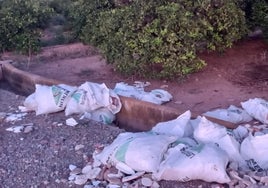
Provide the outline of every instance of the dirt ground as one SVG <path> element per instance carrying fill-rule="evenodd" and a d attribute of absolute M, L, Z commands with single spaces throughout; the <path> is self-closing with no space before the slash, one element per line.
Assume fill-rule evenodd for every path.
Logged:
<path fill-rule="evenodd" d="M 184 110 L 190 110 L 197 113 L 202 113 L 217 108 L 225 108 L 232 104 L 239 106 L 241 102 L 252 98 L 259 97 L 268 100 L 268 44 L 259 39 L 239 42 L 223 54 L 211 53 L 203 53 L 199 55 L 209 64 L 201 71 L 193 74 L 183 80 L 173 81 L 161 81 L 141 79 L 133 77 L 125 77 L 115 72 L 111 65 L 107 65 L 94 49 L 79 43 L 68 45 L 44 48 L 40 54 L 32 57 L 30 63 L 26 57 L 9 53 L 2 54 L 2 59 L 13 59 L 21 69 L 50 78 L 54 78 L 73 85 L 79 85 L 87 81 L 105 83 L 108 87 L 113 88 L 117 82 L 125 82 L 131 85 L 136 81 L 148 81 L 152 84 L 144 89 L 148 90 L 161 88 L 170 92 L 173 96 L 173 100 L 165 105 Z M 14 122 L 5 122 L 0 118 L 0 154 L 0 187 L 84 187 L 71 184 L 67 181 L 69 172 L 68 165 L 72 164 L 82 167 L 89 161 L 95 147 L 101 144 L 109 144 L 122 130 L 112 126 L 102 125 L 93 121 L 81 122 L 77 127 L 70 127 L 65 124 L 66 117 L 61 113 L 37 116 L 33 113 L 29 113 L 22 120 Z M 25 96 L 18 95 L 11 91 L 7 84 L 2 81 L 0 85 L 0 112 L 18 113 L 18 105 L 22 105 Z M 160 185 L 164 188 L 171 187 L 211 187 L 211 184 L 199 181 L 193 181 L 186 183 L 161 181 Z M 33 123 L 35 129 L 28 133 L 17 133 L 7 132 L 5 129 L 13 125 L 19 125 Z M 76 145 L 84 145 L 83 149 L 75 150 Z"/>

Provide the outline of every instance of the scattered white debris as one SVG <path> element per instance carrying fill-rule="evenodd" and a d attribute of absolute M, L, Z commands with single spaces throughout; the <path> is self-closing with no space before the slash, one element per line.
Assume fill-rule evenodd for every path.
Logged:
<path fill-rule="evenodd" d="M 84 145 L 80 144 L 81 145 L 76 145 L 75 147 L 75 151 L 77 151 L 85 147 Z"/>
<path fill-rule="evenodd" d="M 8 114 L 4 112 L 0 112 L 0 121 L 4 119 L 7 115 Z"/>
<path fill-rule="evenodd" d="M 28 113 L 15 113 L 17 114 L 13 113 L 8 113 L 5 119 L 6 122 L 13 122 L 22 120 L 27 114 Z"/>
<path fill-rule="evenodd" d="M 14 132 L 15 133 L 19 133 L 23 131 L 24 127 L 23 125 L 18 125 L 20 126 L 13 126 L 9 128 L 5 129 L 8 131 Z"/>
<path fill-rule="evenodd" d="M 70 126 L 74 126 L 78 125 L 78 122 L 73 118 L 70 118 L 66 119 L 66 125 Z"/>
<path fill-rule="evenodd" d="M 22 133 L 20 132 L 27 133 L 28 133 L 34 130 L 33 124 L 31 123 L 27 124 L 26 124 L 14 126 L 8 128 L 5 130 L 10 131 L 16 133 Z"/>
<path fill-rule="evenodd" d="M 69 170 L 73 171 L 73 170 L 77 168 L 77 166 L 70 164 L 69 166 Z"/>
<path fill-rule="evenodd" d="M 24 106 L 18 106 L 18 108 L 20 111 L 21 112 L 29 112 L 30 110 Z"/>

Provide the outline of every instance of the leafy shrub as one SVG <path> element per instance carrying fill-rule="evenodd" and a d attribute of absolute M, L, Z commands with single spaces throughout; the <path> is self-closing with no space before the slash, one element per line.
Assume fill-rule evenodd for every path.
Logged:
<path fill-rule="evenodd" d="M 117 69 L 123 73 L 128 74 L 136 74 L 140 76 L 164 78 L 171 78 L 180 77 L 195 71 L 203 67 L 206 63 L 196 56 L 197 51 L 205 49 L 216 50 L 222 50 L 231 46 L 233 42 L 241 38 L 246 33 L 245 20 L 243 12 L 234 0 L 206 0 L 202 1 L 190 0 L 146 0 L 120 1 L 102 0 L 98 1 L 82 0 L 75 1 L 75 8 L 73 12 L 73 19 L 76 24 L 78 33 L 83 41 L 89 44 L 93 44 L 101 49 L 109 62 L 114 63 Z"/>
<path fill-rule="evenodd" d="M 39 46 L 39 38 L 40 34 L 39 29 L 45 28 L 47 24 L 48 19 L 52 12 L 48 7 L 45 2 L 41 1 L 31 0 L 1 0 L 0 15 L 0 46 L 1 50 L 17 50 L 22 52 L 26 52 L 30 53 L 38 50 Z"/>

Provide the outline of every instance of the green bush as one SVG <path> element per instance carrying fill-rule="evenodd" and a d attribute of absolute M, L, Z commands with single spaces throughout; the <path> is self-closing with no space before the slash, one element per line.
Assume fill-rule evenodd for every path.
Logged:
<path fill-rule="evenodd" d="M 201 1 L 191 0 L 153 0 L 113 1 L 109 0 L 95 1 L 79 0 L 75 2 L 75 11 L 73 11 L 73 19 L 76 23 L 78 33 L 84 42 L 99 47 L 110 63 L 114 63 L 117 69 L 123 73 L 128 74 L 134 74 L 145 77 L 170 78 L 177 78 L 198 70 L 204 66 L 205 62 L 200 59 L 196 56 L 197 51 L 206 49 L 215 50 L 222 50 L 231 46 L 233 42 L 239 39 L 244 35 L 246 30 L 244 14 L 235 0 L 205 0 Z"/>
<path fill-rule="evenodd" d="M 7 50 L 15 50 L 30 53 L 38 50 L 39 46 L 40 29 L 46 28 L 47 22 L 52 12 L 48 7 L 45 1 L 27 0 L 2 0 L 0 7 L 0 47 L 2 51 Z"/>
<path fill-rule="evenodd" d="M 264 34 L 267 39 L 268 37 L 268 1 L 263 0 L 259 0 L 259 1 L 253 3 L 252 6 L 252 15 L 250 20 L 253 27 L 260 27 L 263 31 Z"/>

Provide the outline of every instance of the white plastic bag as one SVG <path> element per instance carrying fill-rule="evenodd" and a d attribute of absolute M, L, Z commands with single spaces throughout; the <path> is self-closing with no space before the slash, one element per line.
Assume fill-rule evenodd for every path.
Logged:
<path fill-rule="evenodd" d="M 202 144 L 191 147 L 183 144 L 180 144 L 175 147 L 169 149 L 166 158 L 160 165 L 158 172 L 152 175 L 158 180 L 169 180 L 180 181 L 184 182 L 192 180 L 203 180 L 209 182 L 227 183 L 231 180 L 226 173 L 226 168 L 228 161 L 228 157 L 226 153 L 214 144 Z"/>
<path fill-rule="evenodd" d="M 247 112 L 249 114 L 256 119 L 260 121 L 265 124 L 268 124 L 268 101 L 260 98 L 253 98 L 255 99 L 250 99 L 247 101 L 241 103 L 242 106 Z"/>
<path fill-rule="evenodd" d="M 188 123 L 191 117 L 191 113 L 189 110 L 177 117 L 176 119 L 164 122 L 157 123 L 152 129 L 152 131 L 158 134 L 174 135 L 175 136 L 181 137 L 188 136 L 192 135 L 193 131 L 191 126 Z"/>
<path fill-rule="evenodd" d="M 114 165 L 120 162 L 122 162 L 129 167 L 136 171 L 141 171 L 152 172 L 156 171 L 163 157 L 163 156 L 167 149 L 168 145 L 176 140 L 176 138 L 171 136 L 163 135 L 157 135 L 150 133 L 132 133 L 126 132 L 128 133 L 122 133 L 116 138 L 112 144 L 104 148 L 104 150 L 94 158 L 97 159 L 104 164 L 110 163 Z"/>
<path fill-rule="evenodd" d="M 241 156 L 239 152 L 240 145 L 239 143 L 234 137 L 232 130 L 227 129 L 224 127 L 212 122 L 208 120 L 204 117 L 202 117 L 200 122 L 194 131 L 194 137 L 198 142 L 205 143 L 214 143 L 218 144 L 220 148 L 224 150 L 228 155 L 230 159 L 230 161 L 238 162 L 242 162 L 243 161 Z"/>
<path fill-rule="evenodd" d="M 69 86 L 64 84 L 49 86 L 36 84 L 35 97 L 35 101 L 37 102 L 37 106 L 36 115 L 45 114 L 61 111 L 65 109 L 66 105 L 70 98 L 72 94 L 76 89 L 76 87 Z"/>
<path fill-rule="evenodd" d="M 259 171 L 268 170 L 268 144 L 267 146 L 268 140 L 268 134 L 254 136 L 250 133 L 248 137 L 244 139 L 244 140 L 241 145 L 241 154 L 242 156 L 245 160 L 246 161 L 249 168 L 254 171 Z"/>
<path fill-rule="evenodd" d="M 246 111 L 242 109 L 232 105 L 227 109 L 218 109 L 204 113 L 204 115 L 211 117 L 212 117 L 226 121 L 228 121 L 234 123 L 243 123 L 252 121 L 253 119 Z"/>

